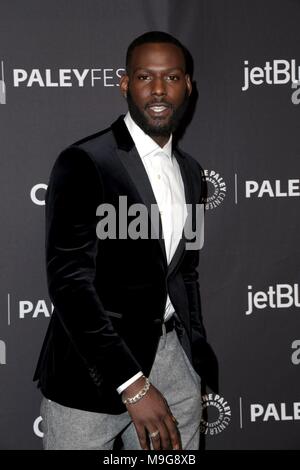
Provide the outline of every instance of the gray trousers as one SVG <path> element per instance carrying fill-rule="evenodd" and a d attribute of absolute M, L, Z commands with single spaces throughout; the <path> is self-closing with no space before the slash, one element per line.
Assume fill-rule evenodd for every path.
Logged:
<path fill-rule="evenodd" d="M 121 435 L 125 450 L 141 450 L 140 445 L 135 428 L 127 411 L 118 415 L 113 415 L 84 411 L 63 406 L 44 397 L 41 404 L 42 427 L 44 435 L 43 440 L 43 446 L 45 450 L 112 450 L 116 436 Z M 182 448 L 186 450 L 199 450 L 201 410 L 201 384 L 200 378 L 193 368 L 178 339 L 176 331 L 174 330 L 161 336 L 155 360 L 149 378 L 151 382 L 164 396 L 173 414 L 179 423 L 178 428 L 181 436 Z"/>

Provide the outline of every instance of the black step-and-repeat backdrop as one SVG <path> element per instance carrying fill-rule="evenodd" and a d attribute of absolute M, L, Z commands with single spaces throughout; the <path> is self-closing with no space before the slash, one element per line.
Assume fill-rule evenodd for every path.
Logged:
<path fill-rule="evenodd" d="M 208 389 L 202 403 L 207 412 L 201 426 L 207 449 L 300 449 L 300 409 L 299 247 L 300 157 L 300 0 L 114 0 L 16 1 L 2 0 L 0 8 L 0 134 L 1 163 L 0 182 L 1 219 L 0 346 L 0 449 L 40 449 L 42 432 L 39 408 L 41 396 L 31 379 L 51 313 L 51 304 L 47 293 L 44 256 L 44 197 L 51 168 L 60 150 L 80 138 L 106 127 L 120 114 L 126 112 L 126 104 L 121 97 L 118 82 L 124 68 L 126 48 L 132 39 L 148 30 L 163 30 L 175 35 L 188 47 L 194 59 L 194 80 L 198 97 L 194 115 L 180 145 L 198 159 L 205 171 L 208 189 L 205 222 L 205 239 L 199 267 L 203 313 L 208 335 L 219 362 L 219 393 Z"/>

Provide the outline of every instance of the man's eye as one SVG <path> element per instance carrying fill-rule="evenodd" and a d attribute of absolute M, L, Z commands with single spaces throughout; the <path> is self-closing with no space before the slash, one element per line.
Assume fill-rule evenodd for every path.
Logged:
<path fill-rule="evenodd" d="M 151 77 L 148 75 L 139 75 L 138 78 L 140 80 L 146 80 Z"/>
<path fill-rule="evenodd" d="M 175 81 L 179 80 L 179 76 L 175 75 L 169 75 L 167 78 L 168 80 Z"/>

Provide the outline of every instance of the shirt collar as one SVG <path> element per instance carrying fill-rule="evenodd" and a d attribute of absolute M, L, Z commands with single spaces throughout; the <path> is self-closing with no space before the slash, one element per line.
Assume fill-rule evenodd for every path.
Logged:
<path fill-rule="evenodd" d="M 129 111 L 124 118 L 125 123 L 132 138 L 134 142 L 138 152 L 141 158 L 144 158 L 149 155 L 155 153 L 159 151 L 164 153 L 170 159 L 172 159 L 172 133 L 167 143 L 166 143 L 164 147 L 160 147 L 154 140 L 141 129 L 132 118 Z"/>

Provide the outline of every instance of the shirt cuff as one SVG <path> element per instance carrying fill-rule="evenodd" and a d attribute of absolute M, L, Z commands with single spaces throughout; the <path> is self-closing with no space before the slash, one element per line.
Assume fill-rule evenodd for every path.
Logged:
<path fill-rule="evenodd" d="M 124 383 L 120 385 L 117 389 L 117 392 L 120 394 L 130 385 L 139 378 L 143 376 L 143 373 L 140 371 L 131 378 Z"/>

